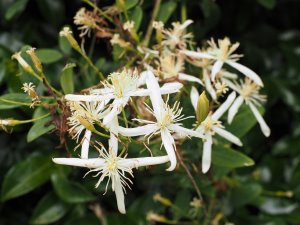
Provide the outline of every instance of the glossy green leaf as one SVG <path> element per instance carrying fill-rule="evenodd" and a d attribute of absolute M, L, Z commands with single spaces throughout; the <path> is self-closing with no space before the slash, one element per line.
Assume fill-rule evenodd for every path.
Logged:
<path fill-rule="evenodd" d="M 250 131 L 253 126 L 257 124 L 257 121 L 252 112 L 248 106 L 244 104 L 244 105 L 241 106 L 237 114 L 234 118 L 231 125 L 226 125 L 226 129 L 235 135 L 240 138 L 244 136 L 249 131 Z M 259 112 L 262 114 L 263 114 L 263 110 L 264 111 L 262 107 L 258 107 Z"/>
<path fill-rule="evenodd" d="M 22 106 L 29 106 L 31 105 L 31 101 L 30 97 L 26 94 L 22 93 L 10 93 L 8 94 L 7 94 L 0 96 L 0 110 L 3 109 L 10 109 Z"/>
<path fill-rule="evenodd" d="M 65 94 L 69 94 L 74 92 L 74 88 L 73 73 L 73 69 L 76 65 L 73 63 L 69 63 L 63 68 L 60 79 L 60 83 L 63 90 Z"/>
<path fill-rule="evenodd" d="M 240 152 L 220 145 L 215 145 L 214 147 L 213 145 L 212 156 L 212 163 L 221 166 L 229 168 L 234 168 L 241 167 L 250 166 L 254 165 L 254 161 L 252 159 Z"/>
<path fill-rule="evenodd" d="M 51 179 L 54 189 L 56 193 L 60 198 L 66 202 L 71 203 L 81 203 L 88 202 L 96 199 L 94 195 L 82 186 L 80 184 L 73 182 L 67 180 L 67 178 L 59 174 L 52 174 Z"/>
<path fill-rule="evenodd" d="M 168 2 L 164 2 L 161 6 L 157 17 L 157 21 L 163 21 L 161 22 L 166 23 L 171 16 L 175 10 L 177 6 L 177 3 L 174 1 L 166 1 Z"/>
<path fill-rule="evenodd" d="M 52 117 L 47 117 L 45 118 L 44 118 L 35 122 L 28 132 L 27 137 L 27 142 L 30 142 L 34 140 L 44 134 L 50 131 L 56 127 L 52 124 L 50 124 L 51 118 Z"/>
<path fill-rule="evenodd" d="M 8 20 L 12 19 L 15 16 L 19 13 L 23 11 L 25 8 L 27 4 L 28 0 L 17 0 L 6 10 L 5 15 L 5 19 Z"/>
<path fill-rule="evenodd" d="M 259 184 L 253 183 L 242 183 L 241 185 L 232 189 L 231 192 L 230 201 L 234 207 L 239 207 L 246 204 L 250 202 L 255 198 L 259 196 L 262 192 L 262 188 Z"/>
<path fill-rule="evenodd" d="M 38 49 L 37 48 L 36 53 L 42 63 L 48 64 L 53 63 L 59 60 L 63 57 L 61 53 L 59 51 L 52 49 Z"/>
<path fill-rule="evenodd" d="M 137 6 L 137 8 L 136 6 L 131 14 L 131 18 L 135 23 L 135 28 L 137 32 L 141 24 L 143 16 L 143 12 L 141 7 L 139 6 Z"/>
<path fill-rule="evenodd" d="M 5 176 L 2 186 L 2 190 L 1 197 L 2 201 L 6 201 L 6 200 L 18 197 L 27 193 L 38 187 L 47 181 L 50 177 L 52 165 L 51 159 L 47 156 L 33 156 L 22 161 L 12 167 Z"/>
<path fill-rule="evenodd" d="M 30 219 L 31 224 L 47 224 L 52 223 L 59 220 L 60 219 L 66 214 L 70 206 L 62 201 L 52 192 L 50 192 L 41 199 L 34 210 L 31 220 Z"/>
<path fill-rule="evenodd" d="M 140 0 L 124 0 L 125 4 L 125 8 L 128 10 L 135 6 L 138 2 Z"/>

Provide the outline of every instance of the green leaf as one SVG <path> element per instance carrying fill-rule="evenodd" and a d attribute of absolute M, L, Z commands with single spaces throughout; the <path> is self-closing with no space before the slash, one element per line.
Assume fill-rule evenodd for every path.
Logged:
<path fill-rule="evenodd" d="M 164 2 L 161 6 L 159 12 L 158 11 L 157 21 L 163 21 L 161 22 L 166 23 L 175 10 L 177 6 L 177 3 L 173 1 L 167 1 L 169 2 Z"/>
<path fill-rule="evenodd" d="M 66 202 L 71 203 L 81 203 L 88 202 L 94 200 L 95 200 L 95 196 L 92 195 L 89 191 L 79 184 L 74 182 L 68 181 L 66 177 L 61 175 L 62 174 L 52 174 L 51 179 L 54 189 L 56 193 L 60 198 Z"/>
<path fill-rule="evenodd" d="M 52 165 L 51 159 L 49 157 L 41 156 L 33 156 L 13 166 L 8 172 L 5 176 L 2 186 L 2 191 L 1 196 L 2 202 L 25 194 L 29 192 L 38 187 L 47 181 L 50 177 Z"/>
<path fill-rule="evenodd" d="M 61 53 L 59 51 L 51 49 L 38 49 L 37 48 L 36 53 L 38 57 L 42 63 L 49 64 L 55 62 L 59 60 L 63 57 Z"/>
<path fill-rule="evenodd" d="M 63 68 L 60 79 L 60 83 L 63 90 L 65 94 L 69 94 L 74 92 L 74 88 L 73 73 L 73 68 L 76 67 L 76 64 L 72 63 L 69 63 Z"/>
<path fill-rule="evenodd" d="M 52 223 L 59 220 L 60 219 L 66 214 L 70 206 L 66 203 L 62 202 L 53 192 L 50 192 L 41 199 L 34 210 L 33 214 L 30 221 L 31 224 L 47 224 Z"/>
<path fill-rule="evenodd" d="M 140 6 L 136 6 L 138 7 L 135 7 L 131 15 L 132 15 L 131 18 L 135 23 L 135 30 L 138 31 L 139 27 L 140 27 L 143 16 L 143 12 L 141 7 Z"/>
<path fill-rule="evenodd" d="M 221 166 L 229 168 L 235 168 L 240 167 L 251 166 L 255 164 L 253 160 L 240 152 L 234 150 L 220 145 L 216 145 L 213 150 L 212 153 L 212 163 Z"/>
<path fill-rule="evenodd" d="M 135 6 L 138 2 L 138 0 L 124 0 L 125 4 L 126 11 L 127 10 L 128 10 Z"/>
<path fill-rule="evenodd" d="M 225 126 L 228 131 L 232 133 L 236 136 L 240 138 L 244 136 L 247 132 L 251 130 L 251 129 L 257 122 L 257 121 L 252 112 L 248 106 L 244 104 L 244 105 L 241 106 L 237 114 L 233 120 L 231 125 L 227 125 Z M 262 115 L 264 111 L 265 110 L 261 107 L 257 107 L 257 108 Z"/>
<path fill-rule="evenodd" d="M 30 142 L 34 140 L 44 134 L 50 131 L 56 127 L 52 124 L 49 125 L 50 120 L 51 122 L 51 117 L 47 117 L 45 118 L 44 118 L 35 122 L 28 132 L 27 137 L 27 142 Z"/>
<path fill-rule="evenodd" d="M 0 110 L 16 108 L 22 106 L 29 106 L 31 105 L 31 101 L 30 97 L 26 94 L 20 93 L 9 93 L 11 94 L 6 94 L 0 97 Z"/>
<path fill-rule="evenodd" d="M 94 215 L 85 215 L 84 217 L 78 218 L 74 218 L 69 221 L 63 225 L 84 225 L 82 224 L 87 225 L 99 225 L 99 219 Z"/>
<path fill-rule="evenodd" d="M 274 8 L 276 4 L 276 0 L 257 0 L 258 3 L 264 7 L 268 9 L 272 9 Z"/>
<path fill-rule="evenodd" d="M 259 196 L 262 192 L 262 188 L 259 184 L 253 183 L 242 183 L 240 186 L 236 187 L 231 190 L 230 201 L 233 207 L 239 207 L 246 204 L 250 202 L 255 198 Z"/>
<path fill-rule="evenodd" d="M 15 1 L 6 11 L 5 14 L 5 18 L 6 20 L 10 20 L 16 15 L 24 10 L 27 4 L 28 0 L 19 0 Z"/>

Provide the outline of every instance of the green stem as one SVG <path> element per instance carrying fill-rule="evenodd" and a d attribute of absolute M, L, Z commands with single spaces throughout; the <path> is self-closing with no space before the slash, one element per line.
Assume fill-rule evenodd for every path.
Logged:
<path fill-rule="evenodd" d="M 148 26 L 145 37 L 143 42 L 145 46 L 148 46 L 152 33 L 153 29 L 153 23 L 155 20 L 159 11 L 160 6 L 161 2 L 161 0 L 156 0 L 155 3 L 151 18 L 151 19 Z"/>
<path fill-rule="evenodd" d="M 98 11 L 100 14 L 101 15 L 107 19 L 109 21 L 114 24 L 116 23 L 110 18 L 110 17 L 106 15 L 106 13 L 102 11 L 99 7 L 90 1 L 88 0 L 84 0 L 82 1 L 86 3 Z"/>

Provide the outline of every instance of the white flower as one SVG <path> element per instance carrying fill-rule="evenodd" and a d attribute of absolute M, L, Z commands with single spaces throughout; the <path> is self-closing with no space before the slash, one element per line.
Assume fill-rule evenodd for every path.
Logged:
<path fill-rule="evenodd" d="M 205 173 L 209 170 L 211 163 L 212 138 L 216 133 L 222 137 L 235 144 L 239 146 L 242 146 L 240 139 L 231 133 L 226 131 L 219 120 L 221 117 L 227 110 L 235 99 L 236 93 L 232 92 L 227 98 L 225 102 L 213 113 L 208 115 L 207 117 L 196 130 L 200 133 L 204 135 L 205 138 L 203 146 L 202 165 L 202 172 Z M 199 94 L 194 87 L 191 92 L 191 100 L 195 110 L 197 109 L 197 102 Z"/>
<path fill-rule="evenodd" d="M 186 20 L 185 22 L 181 24 L 178 22 L 174 22 L 172 23 L 173 29 L 169 29 L 169 30 L 166 29 L 162 29 L 163 37 L 162 45 L 167 46 L 171 49 L 175 49 L 176 47 L 181 49 L 186 47 L 186 43 L 189 42 L 192 38 L 194 36 L 190 33 L 185 33 L 186 29 L 186 27 L 190 25 L 190 24 L 194 22 L 191 20 Z"/>
<path fill-rule="evenodd" d="M 132 169 L 140 167 L 160 164 L 168 162 L 169 160 L 168 156 L 151 157 L 131 158 L 132 159 L 119 157 L 111 148 L 108 153 L 103 147 L 98 151 L 100 151 L 102 158 L 87 159 L 71 158 L 54 158 L 53 161 L 58 164 L 74 166 L 82 167 L 86 167 L 90 169 L 90 170 L 87 174 L 91 172 L 96 172 L 95 176 L 101 176 L 96 184 L 96 189 L 107 176 L 108 180 L 106 186 L 106 192 L 108 186 L 111 180 L 112 190 L 115 192 L 117 203 L 118 208 L 121 213 L 126 213 L 125 205 L 124 192 L 126 193 L 125 187 L 129 187 L 132 182 L 129 177 L 133 177 Z"/>
<path fill-rule="evenodd" d="M 236 62 L 241 56 L 242 55 L 232 54 L 238 47 L 240 43 L 231 44 L 230 40 L 228 38 L 224 38 L 223 40 L 218 39 L 218 45 L 212 40 L 208 42 L 210 46 L 210 48 L 208 48 L 206 52 L 202 52 L 200 51 L 196 52 L 187 50 L 183 50 L 180 52 L 190 57 L 201 58 L 213 59 L 215 62 L 212 68 L 211 80 L 214 81 L 217 74 L 221 69 L 224 63 L 225 63 L 236 69 L 246 76 L 253 80 L 257 85 L 262 86 L 263 86 L 263 83 L 261 79 L 255 72 L 241 64 Z"/>
<path fill-rule="evenodd" d="M 35 89 L 37 87 L 31 82 L 29 83 L 24 83 L 22 88 L 21 88 L 24 92 L 28 94 L 28 95 L 31 99 L 32 103 L 30 106 L 30 108 L 32 108 L 36 105 L 41 103 L 41 102 L 40 98 Z"/>
<path fill-rule="evenodd" d="M 262 95 L 259 94 L 260 87 L 253 82 L 249 79 L 246 78 L 245 81 L 239 84 L 235 83 L 235 84 L 227 81 L 227 85 L 232 89 L 240 94 L 240 95 L 234 102 L 229 110 L 228 119 L 228 123 L 231 123 L 239 108 L 243 103 L 244 102 L 249 106 L 253 114 L 258 122 L 263 133 L 267 138 L 270 134 L 270 129 L 257 109 L 255 105 L 256 105 L 260 106 L 262 102 L 266 102 L 266 96 Z"/>
<path fill-rule="evenodd" d="M 155 134 L 160 133 L 164 147 L 165 147 L 171 163 L 170 167 L 166 170 L 170 171 L 174 170 L 176 166 L 176 156 L 175 152 L 176 148 L 174 139 L 171 134 L 173 132 L 190 136 L 194 136 L 200 138 L 204 137 L 200 133 L 186 128 L 182 127 L 180 123 L 184 118 L 181 114 L 183 108 L 179 108 L 179 104 L 177 101 L 172 108 L 166 103 L 163 100 L 161 96 L 159 84 L 154 75 L 151 71 L 148 71 L 148 75 L 146 81 L 147 87 L 150 91 L 150 97 L 152 104 L 153 110 L 149 109 L 156 119 L 156 122 L 152 121 L 137 119 L 136 120 L 143 123 L 148 124 L 146 125 L 134 128 L 129 128 L 119 127 L 119 133 L 125 136 L 130 136 L 151 135 Z"/>
<path fill-rule="evenodd" d="M 147 96 L 150 94 L 150 90 L 139 88 L 140 83 L 142 83 L 140 79 L 145 79 L 143 73 L 139 77 L 136 71 L 124 70 L 119 73 L 112 73 L 108 79 L 108 80 L 104 82 L 104 88 L 100 89 L 96 89 L 91 91 L 91 95 L 66 95 L 66 99 L 74 101 L 107 101 L 113 100 L 108 109 L 103 112 L 105 115 L 103 119 L 103 124 L 106 125 L 117 115 L 121 112 L 123 108 L 129 101 L 130 97 L 137 96 Z M 182 87 L 182 84 L 175 82 L 164 85 L 159 91 L 163 94 L 168 94 L 176 92 Z"/>

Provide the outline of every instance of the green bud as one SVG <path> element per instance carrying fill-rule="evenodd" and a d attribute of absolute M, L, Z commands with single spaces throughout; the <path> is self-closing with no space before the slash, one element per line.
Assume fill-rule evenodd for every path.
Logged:
<path fill-rule="evenodd" d="M 209 112 L 209 101 L 206 95 L 204 90 L 199 97 L 198 100 L 197 104 L 196 117 L 198 122 L 200 123 L 204 121 L 207 116 Z"/>
<path fill-rule="evenodd" d="M 118 9 L 123 10 L 125 9 L 125 1 L 123 0 L 116 0 L 116 5 Z"/>

